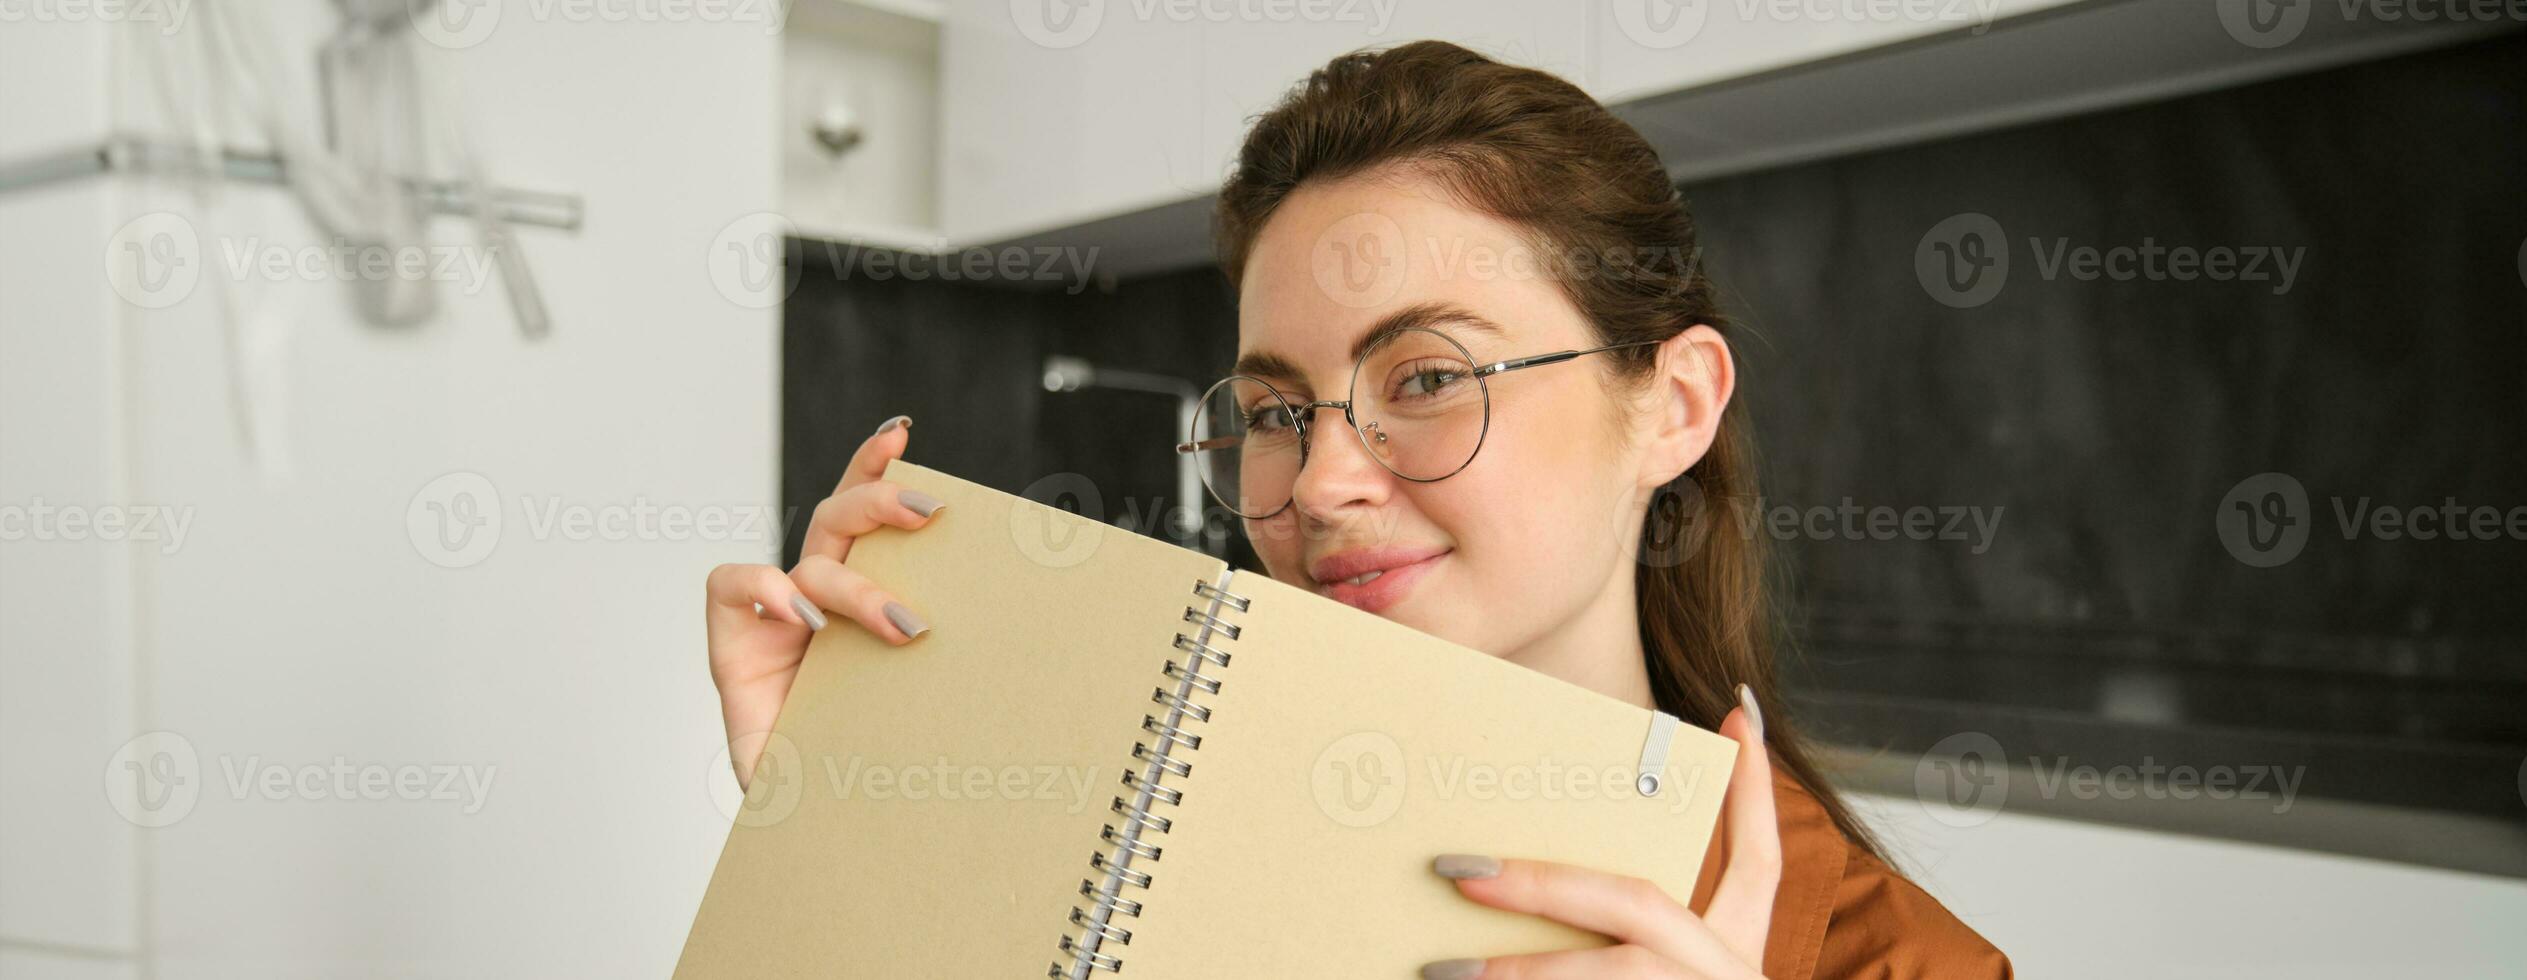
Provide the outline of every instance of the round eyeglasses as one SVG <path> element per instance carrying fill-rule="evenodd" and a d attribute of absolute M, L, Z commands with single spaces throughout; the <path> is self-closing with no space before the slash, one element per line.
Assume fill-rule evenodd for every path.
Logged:
<path fill-rule="evenodd" d="M 1206 392 L 1194 415 L 1188 442 L 1176 444 L 1177 453 L 1195 456 L 1204 486 L 1219 503 L 1242 518 L 1258 521 L 1275 515 L 1291 503 L 1297 478 L 1309 455 L 1311 422 L 1319 409 L 1338 408 L 1369 454 L 1396 476 L 1415 482 L 1436 482 L 1469 466 L 1487 434 L 1490 412 L 1488 376 L 1611 350 L 1661 343 L 1651 340 L 1548 353 L 1478 365 L 1463 345 L 1443 333 L 1423 326 L 1389 332 L 1364 351 L 1356 364 L 1345 400 L 1294 403 L 1266 381 L 1238 374 L 1219 381 Z"/>

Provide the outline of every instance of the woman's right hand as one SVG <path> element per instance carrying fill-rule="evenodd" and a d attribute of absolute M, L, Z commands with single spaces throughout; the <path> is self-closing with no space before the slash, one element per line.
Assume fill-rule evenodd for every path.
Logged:
<path fill-rule="evenodd" d="M 733 767 L 741 787 L 746 787 L 814 633 L 827 623 L 821 610 L 835 610 L 892 644 L 903 645 L 929 629 L 925 621 L 890 594 L 843 563 L 857 537 L 886 525 L 910 529 L 923 528 L 944 504 L 932 496 L 880 479 L 889 461 L 901 457 L 909 438 L 910 418 L 898 416 L 886 422 L 858 448 L 833 494 L 817 504 L 806 531 L 799 564 L 786 574 L 771 564 L 725 564 L 712 569 L 706 582 L 709 666 L 720 696 Z"/>

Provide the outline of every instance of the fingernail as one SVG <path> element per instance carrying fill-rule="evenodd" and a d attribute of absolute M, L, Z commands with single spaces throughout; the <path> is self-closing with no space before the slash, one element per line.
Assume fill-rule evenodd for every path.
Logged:
<path fill-rule="evenodd" d="M 889 600 L 883 607 L 883 611 L 888 620 L 908 637 L 917 637 L 930 628 L 928 624 L 901 603 Z"/>
<path fill-rule="evenodd" d="M 945 502 L 929 494 L 914 489 L 901 489 L 899 493 L 899 500 L 903 505 L 924 517 L 929 517 L 944 506 Z"/>
<path fill-rule="evenodd" d="M 1477 959 L 1453 959 L 1428 963 L 1421 969 L 1420 976 L 1425 980 L 1474 980 L 1483 973 L 1484 961 Z"/>
<path fill-rule="evenodd" d="M 1453 879 L 1483 879 L 1497 876 L 1501 870 L 1501 863 L 1495 858 L 1481 855 L 1465 854 L 1443 854 L 1433 860 L 1433 870 L 1442 877 Z"/>
<path fill-rule="evenodd" d="M 881 435 L 900 427 L 908 427 L 911 421 L 908 415 L 898 415 L 887 420 L 878 427 L 875 434 Z"/>
<path fill-rule="evenodd" d="M 803 596 L 795 595 L 790 599 L 790 606 L 812 630 L 821 630 L 827 627 L 827 621 L 819 609 Z"/>
<path fill-rule="evenodd" d="M 1761 710 L 1749 685 L 1742 683 L 1738 687 L 1738 692 L 1742 706 L 1746 711 L 1753 728 L 1753 734 L 1758 742 L 1763 739 L 1764 723 Z"/>

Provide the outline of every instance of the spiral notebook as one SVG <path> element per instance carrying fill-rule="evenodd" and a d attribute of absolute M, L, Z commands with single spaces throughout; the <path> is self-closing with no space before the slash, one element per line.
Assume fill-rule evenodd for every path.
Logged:
<path fill-rule="evenodd" d="M 1129 975 L 1154 978 L 1412 977 L 1429 960 L 1604 945 L 1607 939 L 1554 923 L 1472 904 L 1428 868 L 1437 853 L 1463 852 L 1551 859 L 1650 878 L 1678 897 L 1692 894 L 1737 747 L 1724 738 L 1192 551 L 898 460 L 886 477 L 947 501 L 926 529 L 884 529 L 858 540 L 845 563 L 901 596 L 935 627 L 912 644 L 896 648 L 840 617 L 814 638 L 728 837 L 675 973 L 678 980 Z"/>

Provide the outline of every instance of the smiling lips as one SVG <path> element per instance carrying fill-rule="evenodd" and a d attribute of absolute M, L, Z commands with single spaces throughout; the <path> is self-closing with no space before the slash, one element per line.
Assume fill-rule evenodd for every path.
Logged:
<path fill-rule="evenodd" d="M 1309 571 L 1319 594 L 1374 614 L 1405 599 L 1415 582 L 1452 549 L 1427 547 L 1387 547 L 1346 551 L 1323 557 L 1311 564 Z"/>

